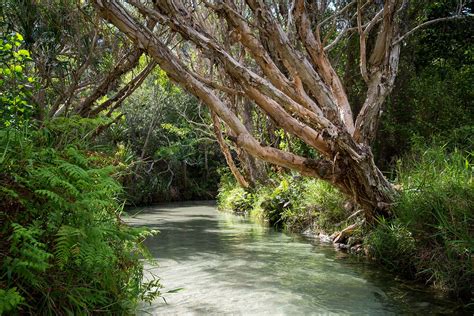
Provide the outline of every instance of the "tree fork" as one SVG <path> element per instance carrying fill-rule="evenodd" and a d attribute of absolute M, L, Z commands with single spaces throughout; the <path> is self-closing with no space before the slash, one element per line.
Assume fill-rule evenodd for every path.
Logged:
<path fill-rule="evenodd" d="M 338 14 L 333 12 L 314 28 L 314 19 L 309 12 L 305 1 L 296 1 L 291 13 L 276 18 L 277 11 L 272 11 L 264 1 L 256 0 L 211 2 L 207 1 L 195 6 L 181 0 L 156 0 L 153 7 L 149 7 L 136 0 L 125 1 L 131 6 L 124 7 L 120 2 L 95 0 L 94 4 L 102 16 L 127 35 L 141 49 L 147 52 L 167 74 L 173 80 L 205 103 L 213 113 L 214 119 L 218 117 L 228 126 L 237 146 L 253 156 L 268 162 L 297 171 L 304 175 L 321 178 L 333 184 L 363 208 L 368 221 L 373 221 L 377 214 L 387 215 L 396 195 L 396 191 L 375 164 L 370 147 L 382 112 L 382 105 L 393 87 L 398 69 L 402 19 L 401 13 L 406 10 L 406 1 L 386 0 L 381 8 L 376 2 L 369 1 L 354 8 L 349 5 L 339 9 L 348 11 L 348 23 L 353 23 L 357 17 L 357 30 L 360 36 L 361 72 L 366 80 L 367 90 L 362 108 L 356 118 L 352 118 L 345 87 L 326 53 L 321 27 L 328 19 L 336 21 Z M 227 105 L 228 95 L 235 92 L 256 105 L 280 127 L 319 152 L 321 159 L 313 159 L 260 144 L 250 130 Z M 156 20 L 163 31 L 181 35 L 182 41 L 201 53 L 202 58 L 216 62 L 222 73 L 219 83 L 209 83 L 206 67 L 195 68 L 192 63 L 199 62 L 181 54 L 179 58 L 160 36 L 134 18 L 138 12 L 146 20 Z M 203 15 L 228 24 L 220 29 L 203 21 Z M 368 37 L 373 37 L 373 45 L 365 45 Z M 245 58 L 237 57 L 244 50 Z"/>

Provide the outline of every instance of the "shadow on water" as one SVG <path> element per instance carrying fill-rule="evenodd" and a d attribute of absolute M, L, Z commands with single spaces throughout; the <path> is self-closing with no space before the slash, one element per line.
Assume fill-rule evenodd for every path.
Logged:
<path fill-rule="evenodd" d="M 178 261 L 185 260 L 190 257 L 196 255 L 203 255 L 207 253 L 218 254 L 223 252 L 226 248 L 225 241 L 221 239 L 218 233 L 209 229 L 213 227 L 217 228 L 217 221 L 213 220 L 199 219 L 192 219 L 187 221 L 181 222 L 165 223 L 161 225 L 151 224 L 143 225 L 155 229 L 159 229 L 159 236 L 156 238 L 152 238 L 145 241 L 145 244 L 154 256 L 164 259 L 172 259 Z"/>
<path fill-rule="evenodd" d="M 436 313 L 452 314 L 454 304 L 435 297 L 430 292 L 413 290 L 380 269 L 375 269 L 365 262 L 335 251 L 332 246 L 324 245 L 300 236 L 287 235 L 253 223 L 241 217 L 215 212 L 214 203 L 186 203 L 163 205 L 133 211 L 129 221 L 132 225 L 146 226 L 160 231 L 159 235 L 145 241 L 152 254 L 161 264 L 154 272 L 161 276 L 165 289 L 185 287 L 184 291 L 169 297 L 170 305 L 155 304 L 151 308 L 151 312 L 178 314 L 186 313 L 203 314 L 224 314 L 229 313 L 256 314 L 276 312 L 276 314 L 315 314 L 319 313 L 356 314 L 405 314 Z"/>

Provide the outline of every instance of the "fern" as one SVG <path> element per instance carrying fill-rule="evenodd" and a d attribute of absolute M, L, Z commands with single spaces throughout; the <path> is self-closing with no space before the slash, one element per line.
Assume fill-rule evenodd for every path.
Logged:
<path fill-rule="evenodd" d="M 56 205 L 60 207 L 64 207 L 66 204 L 66 202 L 63 197 L 53 191 L 47 190 L 41 189 L 43 190 L 35 190 L 34 192 L 38 195 L 46 198 L 50 201 L 56 204 Z"/>
<path fill-rule="evenodd" d="M 68 264 L 69 259 L 75 251 L 73 249 L 78 245 L 78 241 L 84 237 L 84 232 L 80 229 L 64 225 L 59 229 L 55 243 L 56 243 L 55 248 L 56 248 L 54 254 L 59 267 L 62 269 Z"/>
<path fill-rule="evenodd" d="M 84 169 L 77 165 L 75 165 L 71 163 L 66 162 L 62 162 L 59 166 L 59 169 L 63 171 L 67 176 L 74 180 L 84 180 L 88 179 L 88 174 Z"/>
<path fill-rule="evenodd" d="M 75 165 L 71 165 L 81 168 L 85 168 L 90 164 L 89 163 L 88 159 L 83 156 L 76 148 L 72 147 L 68 147 L 66 150 L 67 155 L 70 159 Z M 82 172 L 86 172 L 82 169 L 81 173 Z"/>
<path fill-rule="evenodd" d="M 5 290 L 4 289 L 0 289 L 0 315 L 2 315 L 7 312 L 13 311 L 18 305 L 24 301 L 24 298 L 20 295 L 15 287 Z"/>
<path fill-rule="evenodd" d="M 36 284 L 38 285 L 42 283 L 37 273 L 45 272 L 50 267 L 49 260 L 52 255 L 45 250 L 46 245 L 38 240 L 42 233 L 42 231 L 34 226 L 24 227 L 22 225 L 15 223 L 10 223 L 13 230 L 9 239 L 10 243 L 9 256 L 7 256 L 2 267 L 7 273 L 7 274 L 26 281 L 32 284 Z"/>
<path fill-rule="evenodd" d="M 104 166 L 95 159 L 91 159 L 80 146 L 72 141 L 72 134 L 60 134 L 61 127 L 48 123 L 48 129 L 25 134 L 17 132 L 6 133 L 0 129 L 0 152 L 2 159 L 0 174 L 6 174 L 0 180 L 0 196 L 2 200 L 0 205 L 9 208 L 17 204 L 15 211 L 9 210 L 7 219 L 0 211 L 0 231 L 8 237 L 5 243 L 0 243 L 1 253 L 5 255 L 0 267 L 0 283 L 8 288 L 7 304 L 0 300 L 0 307 L 7 311 L 16 308 L 23 314 L 87 314 L 99 309 L 111 314 L 130 313 L 130 309 L 148 289 L 141 282 L 143 264 L 140 259 L 147 255 L 140 242 L 151 232 L 124 226 L 118 218 L 122 207 L 117 201 L 122 188 L 113 176 L 116 171 L 113 166 Z M 74 133 L 78 135 L 86 131 L 84 127 L 74 121 Z M 72 122 L 61 120 L 58 124 L 66 126 Z"/>

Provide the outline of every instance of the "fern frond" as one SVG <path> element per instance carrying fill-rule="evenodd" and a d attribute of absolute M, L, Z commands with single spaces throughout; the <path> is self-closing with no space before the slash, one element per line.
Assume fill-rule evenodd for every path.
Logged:
<path fill-rule="evenodd" d="M 72 179 L 77 180 L 85 180 L 89 178 L 88 174 L 84 169 L 77 165 L 66 162 L 62 162 L 59 167 L 66 175 Z"/>
<path fill-rule="evenodd" d="M 44 197 L 61 207 L 66 207 L 64 206 L 68 203 L 64 200 L 65 199 L 53 191 L 42 189 L 38 190 L 35 190 L 34 192 L 39 195 Z"/>

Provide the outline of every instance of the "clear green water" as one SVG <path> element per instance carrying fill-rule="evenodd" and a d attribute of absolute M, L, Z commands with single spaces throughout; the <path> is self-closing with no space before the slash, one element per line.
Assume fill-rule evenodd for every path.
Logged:
<path fill-rule="evenodd" d="M 161 298 L 149 306 L 144 306 L 142 312 L 157 315 L 395 315 L 452 314 L 456 304 L 436 296 L 434 292 L 426 292 L 409 285 L 394 280 L 393 276 L 362 261 L 334 250 L 332 246 L 302 237 L 280 233 L 235 215 L 218 212 L 213 204 L 200 202 L 163 205 L 133 210 L 137 214 L 127 221 L 135 225 L 144 225 L 160 230 L 160 234 L 145 242 L 159 262 L 159 267 L 148 267 L 148 272 L 160 276 L 165 291 L 182 288 L 180 292 L 165 294 L 166 304 Z"/>

